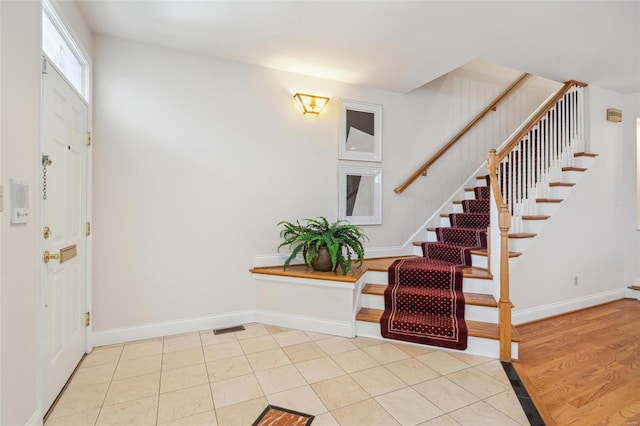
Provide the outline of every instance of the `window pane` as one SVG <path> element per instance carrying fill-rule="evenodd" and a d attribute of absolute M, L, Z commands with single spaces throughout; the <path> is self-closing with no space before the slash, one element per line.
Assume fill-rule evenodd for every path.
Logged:
<path fill-rule="evenodd" d="M 85 66 L 76 56 L 73 50 L 62 36 L 47 14 L 43 12 L 43 51 L 53 62 L 76 89 L 82 94 L 86 96 L 84 85 L 84 70 Z"/>

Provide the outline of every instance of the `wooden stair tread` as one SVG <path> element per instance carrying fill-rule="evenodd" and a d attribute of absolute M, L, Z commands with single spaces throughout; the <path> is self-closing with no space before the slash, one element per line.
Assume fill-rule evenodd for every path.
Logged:
<path fill-rule="evenodd" d="M 499 340 L 498 324 L 466 320 L 469 336 Z M 379 309 L 367 308 L 360 308 L 355 320 L 375 323 L 379 323 L 382 315 L 384 311 Z M 520 336 L 516 329 L 512 325 L 512 342 L 518 342 L 521 340 Z"/>
<path fill-rule="evenodd" d="M 584 172 L 588 169 L 587 168 L 579 167 L 562 167 L 562 169 L 561 169 L 563 172 L 568 171 Z"/>
<path fill-rule="evenodd" d="M 366 294 L 382 296 L 384 292 L 387 287 L 387 285 L 379 284 L 367 284 L 363 287 L 362 292 L 364 294 Z"/>
<path fill-rule="evenodd" d="M 483 306 L 490 307 L 497 307 L 498 305 L 495 299 L 492 295 L 476 293 L 468 293 L 464 292 L 465 299 L 465 303 L 469 305 Z M 362 293 L 371 295 L 380 296 L 384 296 L 384 292 L 388 285 L 376 284 L 367 284 L 362 288 Z"/>
<path fill-rule="evenodd" d="M 464 191 L 467 192 L 474 192 L 474 188 L 472 187 L 468 188 L 464 188 Z"/>
<path fill-rule="evenodd" d="M 559 199 L 543 198 L 536 198 L 536 202 L 539 203 L 559 203 L 563 201 L 563 199 Z"/>
<path fill-rule="evenodd" d="M 486 175 L 479 175 L 481 176 L 476 176 L 476 179 L 479 180 L 486 180 Z"/>
<path fill-rule="evenodd" d="M 640 286 L 632 285 L 630 286 L 628 286 L 628 288 L 633 290 L 640 291 Z"/>
<path fill-rule="evenodd" d="M 444 217 L 449 218 L 449 213 L 442 213 L 441 212 L 440 217 Z"/>
<path fill-rule="evenodd" d="M 489 280 L 493 279 L 493 275 L 485 268 L 474 267 L 468 267 L 463 269 L 463 277 L 468 278 L 485 279 Z"/>
<path fill-rule="evenodd" d="M 365 259 L 364 263 L 368 270 L 383 272 L 387 272 L 388 269 L 395 260 L 403 258 L 421 258 L 421 256 L 405 256 L 403 257 L 395 257 L 375 259 Z M 463 269 L 463 277 L 467 278 L 488 279 L 488 280 L 493 279 L 493 276 L 487 269 L 478 267 L 467 267 Z"/>
<path fill-rule="evenodd" d="M 522 220 L 546 220 L 550 218 L 550 216 L 546 215 L 524 215 L 523 217 L 522 215 Z"/>
<path fill-rule="evenodd" d="M 471 250 L 471 254 L 482 256 L 488 256 L 487 249 L 473 249 L 475 250 Z M 509 257 L 512 258 L 518 257 L 522 255 L 522 253 L 520 252 L 510 251 L 509 253 Z"/>
<path fill-rule="evenodd" d="M 466 320 L 467 328 L 468 326 L 469 336 L 487 338 L 497 340 L 499 340 L 499 329 L 498 324 L 489 323 L 473 321 Z M 512 342 L 521 342 L 521 337 L 514 326 L 512 324 L 511 329 L 511 338 Z"/>
<path fill-rule="evenodd" d="M 533 233 L 512 233 L 508 235 L 509 238 L 514 239 L 520 239 L 533 238 L 537 236 L 537 234 Z"/>
<path fill-rule="evenodd" d="M 465 299 L 465 303 L 470 305 L 492 307 L 498 307 L 498 303 L 492 295 L 476 293 L 466 293 L 465 291 L 464 295 Z"/>
<path fill-rule="evenodd" d="M 549 185 L 551 187 L 571 187 L 575 186 L 575 183 L 565 182 L 550 182 Z"/>
<path fill-rule="evenodd" d="M 435 232 L 437 228 L 435 227 L 429 227 L 428 226 L 427 231 L 431 232 Z"/>
<path fill-rule="evenodd" d="M 586 152 L 581 152 L 577 153 L 574 153 L 574 157 L 589 157 L 594 158 L 598 156 L 598 154 Z"/>
<path fill-rule="evenodd" d="M 358 312 L 356 319 L 358 321 L 370 322 L 375 323 L 379 323 L 382 315 L 383 314 L 383 310 L 371 308 L 362 307 Z"/>
<path fill-rule="evenodd" d="M 452 201 L 453 204 L 456 205 L 462 205 L 462 200 L 456 200 Z"/>

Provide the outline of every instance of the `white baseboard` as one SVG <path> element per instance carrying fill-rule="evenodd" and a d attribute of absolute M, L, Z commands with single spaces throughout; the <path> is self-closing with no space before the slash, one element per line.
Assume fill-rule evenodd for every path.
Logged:
<path fill-rule="evenodd" d="M 43 417 L 42 411 L 38 408 L 33 414 L 30 418 L 25 424 L 25 426 L 42 426 L 43 424 Z"/>
<path fill-rule="evenodd" d="M 321 333 L 347 337 L 355 337 L 355 331 L 353 322 L 339 321 L 281 313 L 268 311 L 259 310 L 255 312 L 255 321 L 259 323 Z"/>
<path fill-rule="evenodd" d="M 627 289 L 629 288 L 625 289 L 625 297 L 627 298 L 631 298 L 635 299 L 640 300 L 640 291 L 632 289 Z"/>
<path fill-rule="evenodd" d="M 234 312 L 218 315 L 163 322 L 123 328 L 100 331 L 94 331 L 93 336 L 93 342 L 96 347 L 101 346 L 153 338 L 170 335 L 186 333 L 205 330 L 222 328 L 255 322 L 255 311 L 246 311 Z"/>
<path fill-rule="evenodd" d="M 620 299 L 625 297 L 625 290 L 619 289 L 568 300 L 545 305 L 533 308 L 521 310 L 514 310 L 512 316 L 512 323 L 516 325 L 525 323 L 553 316 L 570 312 L 608 302 Z"/>

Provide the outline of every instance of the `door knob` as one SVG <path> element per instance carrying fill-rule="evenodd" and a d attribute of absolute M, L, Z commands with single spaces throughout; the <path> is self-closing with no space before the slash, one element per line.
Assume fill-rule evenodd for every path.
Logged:
<path fill-rule="evenodd" d="M 50 263 L 48 262 L 52 259 L 60 259 L 60 254 L 54 253 L 50 253 L 49 251 L 45 251 L 43 255 L 43 259 L 44 263 Z"/>

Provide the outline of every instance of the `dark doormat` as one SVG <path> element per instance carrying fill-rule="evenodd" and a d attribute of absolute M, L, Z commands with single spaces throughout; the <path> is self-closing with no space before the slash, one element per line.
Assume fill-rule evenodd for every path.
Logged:
<path fill-rule="evenodd" d="M 315 416 L 288 409 L 270 405 L 269 404 L 252 425 L 253 426 L 307 426 L 311 424 Z"/>

